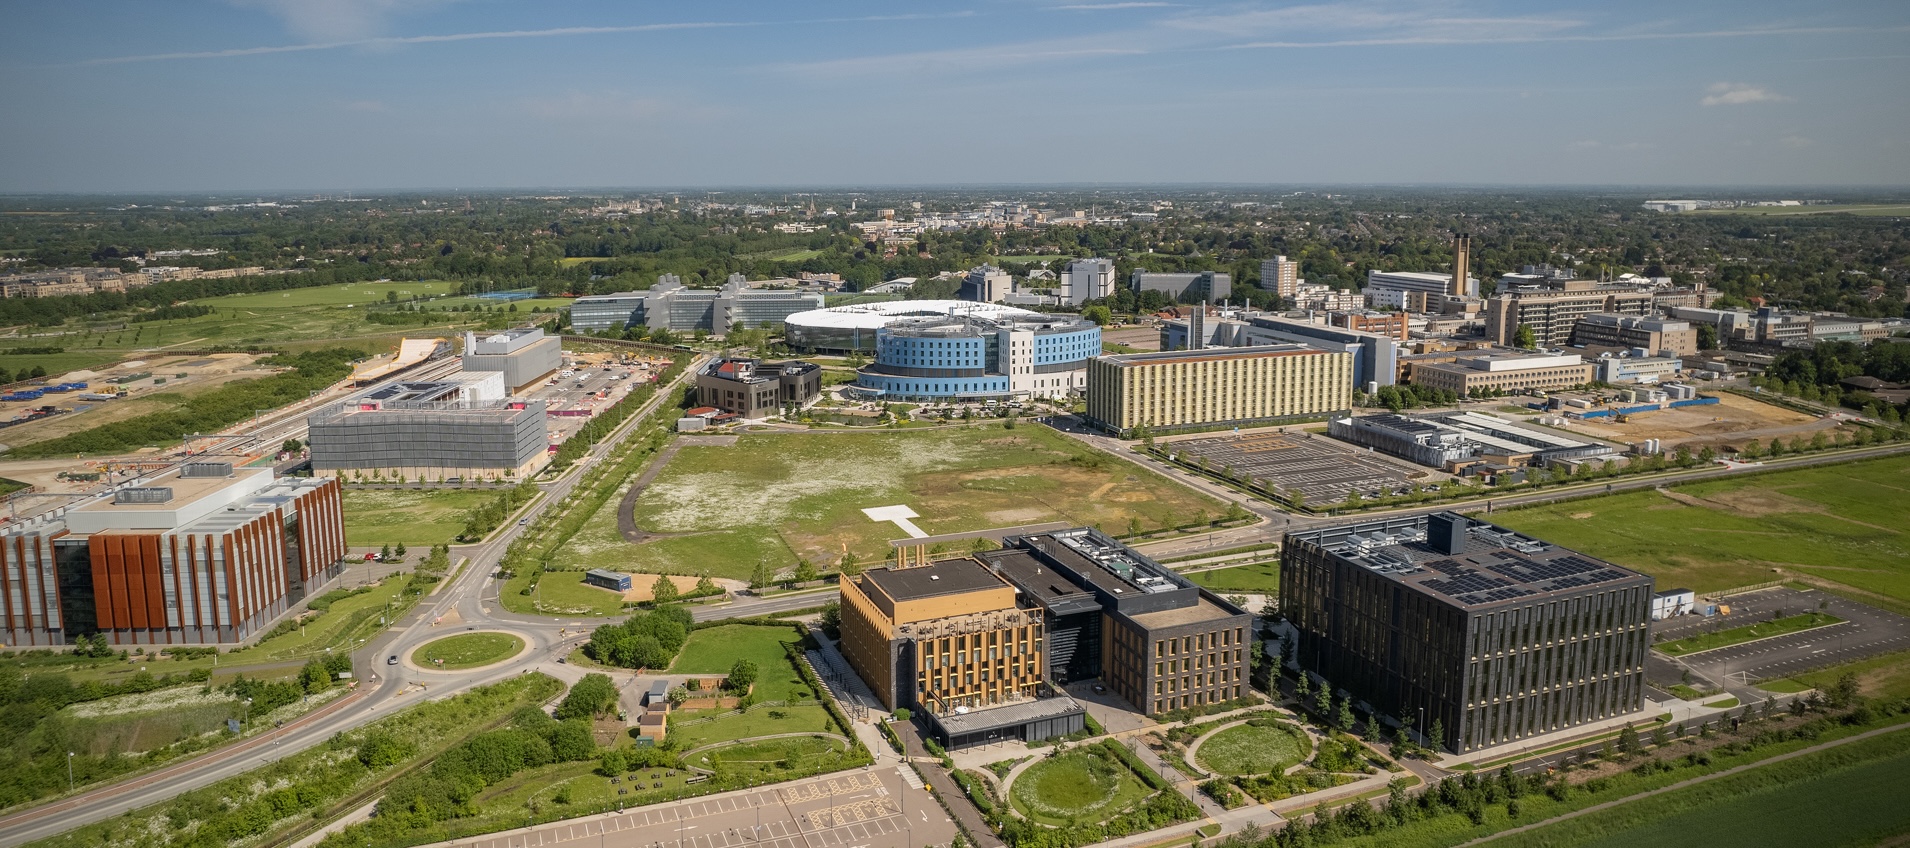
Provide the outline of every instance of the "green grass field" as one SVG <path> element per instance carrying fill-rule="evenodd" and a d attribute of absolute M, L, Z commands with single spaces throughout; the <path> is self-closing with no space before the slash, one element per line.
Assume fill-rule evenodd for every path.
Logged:
<path fill-rule="evenodd" d="M 685 447 L 635 503 L 634 517 L 640 529 L 666 535 L 632 547 L 614 532 L 615 515 L 599 515 L 563 551 L 581 565 L 636 571 L 748 578 L 759 563 L 786 569 L 800 556 L 827 568 L 849 551 L 863 564 L 881 562 L 890 555 L 887 541 L 905 535 L 894 523 L 872 521 L 861 509 L 905 503 L 919 515 L 912 521 L 926 533 L 939 534 L 1054 521 L 1098 525 L 1119 533 L 1132 518 L 1149 527 L 1223 512 L 1220 503 L 1132 464 L 1106 456 L 1042 427 L 1024 424 L 1011 431 L 1000 426 L 924 431 L 744 436 L 735 447 Z"/>
<path fill-rule="evenodd" d="M 738 775 L 755 776 L 769 776 L 780 772 L 814 767 L 819 761 L 846 751 L 842 742 L 822 737 L 810 736 L 763 740 L 716 748 L 690 758 L 689 763 L 698 767 L 725 770 Z"/>
<path fill-rule="evenodd" d="M 1277 560 L 1198 572 L 1186 575 L 1193 583 L 1218 592 L 1274 593 L 1279 589 L 1279 564 Z"/>
<path fill-rule="evenodd" d="M 453 670 L 472 668 L 493 664 L 514 656 L 524 648 L 524 639 L 510 634 L 486 632 L 456 634 L 431 641 L 413 651 L 411 661 L 420 667 Z"/>
<path fill-rule="evenodd" d="M 1910 779 L 1910 733 L 1898 732 L 1692 786 L 1492 841 L 1494 848 L 1668 848 L 1693 845 L 1849 846 L 1878 844 L 1910 832 L 1910 806 L 1902 803 L 1903 788 Z"/>
<path fill-rule="evenodd" d="M 1309 747 L 1297 731 L 1277 722 L 1268 722 L 1261 725 L 1245 724 L 1221 730 L 1201 743 L 1196 755 L 1200 765 L 1211 772 L 1223 775 L 1265 774 L 1282 770 L 1305 759 Z"/>
<path fill-rule="evenodd" d="M 1036 263 L 1046 263 L 1052 264 L 1071 258 L 1054 254 L 1035 255 L 1031 254 L 1005 255 L 992 257 L 993 263 L 1001 263 L 1006 262 L 1023 264 Z"/>
<path fill-rule="evenodd" d="M 1702 593 L 1772 580 L 1780 576 L 1774 569 L 1805 574 L 1910 603 L 1910 542 L 1902 516 L 1910 512 L 1910 457 L 1894 457 L 1677 486 L 1668 492 L 1631 492 L 1538 507 L 1494 512 L 1494 522 L 1656 576 L 1660 586 L 1684 586 Z"/>
<path fill-rule="evenodd" d="M 449 543 L 463 528 L 467 511 L 497 496 L 496 492 L 485 490 L 433 489 L 403 490 L 363 489 L 347 487 L 342 496 L 343 516 L 347 540 L 350 545 L 375 547 L 404 543 L 407 547 L 426 548 L 432 545 Z"/>
<path fill-rule="evenodd" d="M 1668 655 L 1677 656 L 1733 645 L 1764 638 L 1798 632 L 1841 622 L 1843 619 L 1823 613 L 1811 612 L 1775 620 L 1698 635 L 1655 645 L 1655 649 Z"/>
<path fill-rule="evenodd" d="M 797 690 L 808 692 L 795 668 L 790 663 L 782 645 L 799 641 L 800 637 L 792 627 L 764 626 L 733 624 L 693 631 L 670 670 L 673 674 L 727 674 L 738 660 L 749 659 L 758 666 L 760 676 L 753 690 L 759 700 L 789 700 L 791 694 Z"/>
<path fill-rule="evenodd" d="M 444 297 L 454 294 L 457 282 L 439 280 L 413 282 L 353 283 L 297 289 L 285 291 L 207 298 L 194 302 L 217 309 L 278 309 L 317 306 L 366 306 L 385 302 L 388 292 L 395 292 L 400 300 L 408 300 L 412 297 Z"/>

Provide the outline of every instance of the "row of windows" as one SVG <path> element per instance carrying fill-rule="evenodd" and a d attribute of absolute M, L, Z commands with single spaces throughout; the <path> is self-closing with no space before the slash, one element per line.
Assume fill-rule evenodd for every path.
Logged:
<path fill-rule="evenodd" d="M 1175 697 L 1157 698 L 1153 699 L 1154 708 L 1152 712 L 1157 713 L 1210 703 L 1217 703 L 1242 697 L 1243 687 L 1238 684 L 1213 691 L 1201 691 Z"/>

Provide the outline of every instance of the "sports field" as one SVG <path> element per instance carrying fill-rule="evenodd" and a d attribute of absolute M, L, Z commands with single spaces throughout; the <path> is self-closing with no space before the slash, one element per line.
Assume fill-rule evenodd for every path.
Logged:
<path fill-rule="evenodd" d="M 1490 842 L 1496 848 L 1670 848 L 1695 844 L 1759 846 L 1847 846 L 1903 843 L 1888 838 L 1910 833 L 1910 806 L 1902 803 L 1903 786 L 1910 780 L 1910 733 L 1899 732 L 1657 795 Z"/>
<path fill-rule="evenodd" d="M 685 446 L 634 504 L 635 525 L 657 537 L 633 546 L 610 532 L 580 533 L 563 553 L 591 566 L 748 579 L 759 563 L 784 570 L 801 557 L 823 568 L 835 566 L 848 551 L 862 564 L 879 563 L 889 556 L 887 541 L 907 535 L 895 523 L 870 520 L 862 509 L 905 504 L 918 515 L 912 522 L 928 535 L 1060 521 L 1123 532 L 1131 518 L 1150 528 L 1223 513 L 1222 504 L 1127 462 L 1101 454 L 1040 426 L 1023 424 L 1010 431 L 999 425 L 939 430 L 743 436 L 736 446 Z"/>
<path fill-rule="evenodd" d="M 1678 585 L 1706 592 L 1777 579 L 1797 572 L 1910 603 L 1910 538 L 1904 516 L 1910 513 L 1910 457 L 1895 457 L 1683 485 L 1666 490 L 1624 493 L 1551 505 L 1495 512 L 1491 518 L 1496 523 L 1657 576 L 1661 586 Z"/>

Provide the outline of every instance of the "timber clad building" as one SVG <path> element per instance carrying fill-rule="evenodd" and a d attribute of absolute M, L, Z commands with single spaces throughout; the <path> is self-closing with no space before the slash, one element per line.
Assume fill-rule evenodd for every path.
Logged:
<path fill-rule="evenodd" d="M 1642 710 L 1653 578 L 1495 526 L 1447 513 L 1386 519 L 1287 534 L 1282 559 L 1280 596 L 1283 613 L 1298 630 L 1298 663 L 1372 705 L 1379 713 L 1413 721 L 1422 732 L 1440 723 L 1445 747 L 1461 754 Z"/>
<path fill-rule="evenodd" d="M 10 526 L 0 536 L 0 603 L 8 646 L 64 645 L 95 632 L 120 645 L 217 644 L 242 642 L 263 632 L 294 604 L 340 577 L 346 552 L 338 482 L 323 478 L 274 478 L 271 469 L 234 469 L 229 462 L 195 462 L 77 505 Z"/>

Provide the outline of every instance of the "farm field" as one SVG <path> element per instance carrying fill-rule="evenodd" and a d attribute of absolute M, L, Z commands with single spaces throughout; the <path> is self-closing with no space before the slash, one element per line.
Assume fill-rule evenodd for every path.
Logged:
<path fill-rule="evenodd" d="M 799 556 L 824 568 L 836 565 L 846 551 L 866 565 L 889 557 L 887 541 L 905 535 L 895 523 L 871 521 L 861 509 L 904 503 L 920 516 L 912 520 L 924 533 L 939 534 L 1057 521 L 1122 529 L 1132 518 L 1147 526 L 1160 526 L 1168 516 L 1184 522 L 1200 511 L 1218 517 L 1223 505 L 1151 472 L 1091 450 L 1046 429 L 1026 424 L 1013 430 L 993 425 L 979 428 L 838 434 L 744 435 L 736 446 L 685 446 L 634 504 L 636 526 L 660 536 L 633 546 L 614 533 L 614 516 L 597 515 L 564 552 L 586 566 L 747 579 L 759 563 L 786 570 Z"/>
<path fill-rule="evenodd" d="M 1910 543 L 1902 517 L 1910 510 L 1910 457 L 1901 456 L 1684 485 L 1664 490 L 1625 493 L 1543 506 L 1494 512 L 1495 523 L 1659 577 L 1660 585 L 1686 586 L 1702 593 L 1777 579 L 1784 573 L 1803 574 L 1910 603 Z"/>
<path fill-rule="evenodd" d="M 346 487 L 342 494 L 343 517 L 348 544 L 363 547 L 404 544 L 410 547 L 427 548 L 432 545 L 449 543 L 464 528 L 467 511 L 498 496 L 492 490 L 421 489 L 365 489 Z"/>
<path fill-rule="evenodd" d="M 1882 839 L 1910 832 L 1910 807 L 1901 803 L 1902 786 L 1910 777 L 1910 733 L 1899 732 L 1631 802 L 1491 842 L 1500 848 L 1650 848 L 1690 845 L 1694 834 L 1703 834 L 1707 844 L 1845 846 L 1879 844 Z"/>

